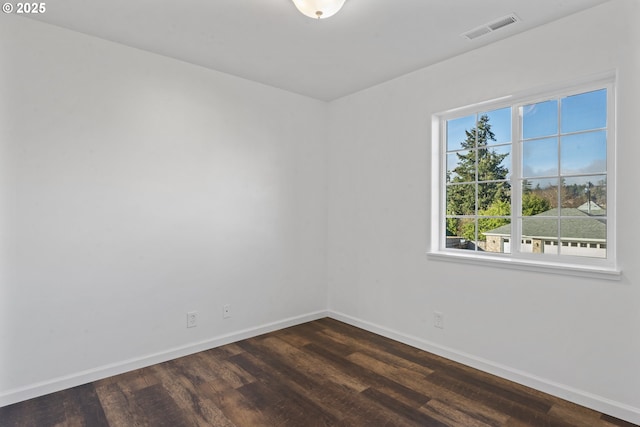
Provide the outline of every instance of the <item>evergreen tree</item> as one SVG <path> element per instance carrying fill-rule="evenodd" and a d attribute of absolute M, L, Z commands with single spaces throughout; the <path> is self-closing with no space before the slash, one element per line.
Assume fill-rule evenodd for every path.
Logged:
<path fill-rule="evenodd" d="M 462 183 L 458 185 L 448 185 L 447 190 L 447 215 L 474 215 L 489 208 L 495 202 L 510 202 L 510 186 L 508 182 L 484 182 L 489 181 L 506 180 L 509 170 L 501 163 L 508 155 L 507 153 L 501 154 L 492 149 L 487 147 L 489 141 L 496 141 L 495 135 L 491 130 L 488 115 L 482 115 L 473 129 L 465 131 L 466 139 L 460 143 L 461 148 L 468 151 L 457 152 L 458 163 L 453 172 L 453 178 L 447 176 L 447 181 L 451 183 Z M 448 230 L 451 234 L 460 235 L 461 221 L 447 221 Z M 478 206 L 475 205 L 477 191 Z"/>

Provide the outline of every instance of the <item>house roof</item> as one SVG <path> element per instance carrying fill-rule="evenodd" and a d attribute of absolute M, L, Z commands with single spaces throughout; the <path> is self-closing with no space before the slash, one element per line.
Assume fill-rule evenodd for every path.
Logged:
<path fill-rule="evenodd" d="M 601 216 L 606 215 L 606 210 L 594 202 L 592 201 L 588 201 L 590 202 L 586 202 L 577 208 L 577 209 L 582 211 L 592 216 Z"/>
<path fill-rule="evenodd" d="M 555 239 L 558 235 L 558 219 L 560 216 L 561 239 L 587 241 L 606 241 L 606 224 L 605 220 L 601 218 L 602 213 L 598 213 L 599 218 L 595 218 L 578 208 L 554 208 L 542 213 L 529 217 L 523 218 L 522 233 L 522 237 L 535 238 L 542 238 Z M 501 227 L 482 233 L 486 235 L 492 235 L 511 236 L 511 225 L 506 225 Z"/>

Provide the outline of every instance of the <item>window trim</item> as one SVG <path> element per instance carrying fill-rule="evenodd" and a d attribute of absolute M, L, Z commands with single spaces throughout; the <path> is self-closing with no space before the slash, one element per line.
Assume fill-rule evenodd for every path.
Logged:
<path fill-rule="evenodd" d="M 432 115 L 431 164 L 431 178 L 434 190 L 431 194 L 431 227 L 430 246 L 427 254 L 429 258 L 449 261 L 514 268 L 521 270 L 537 271 L 620 280 L 622 273 L 617 264 L 616 246 L 616 158 L 615 154 L 616 138 L 616 72 L 609 72 L 568 84 L 556 85 L 540 88 L 477 103 L 463 107 L 452 109 Z M 446 248 L 445 214 L 446 196 L 444 172 L 446 168 L 446 121 L 468 115 L 512 106 L 512 145 L 511 180 L 512 184 L 518 183 L 521 176 L 521 153 L 519 141 L 520 121 L 520 106 L 552 99 L 560 98 L 603 88 L 607 89 L 607 219 L 607 258 L 603 259 L 567 255 L 522 253 L 515 250 L 510 253 L 479 253 L 475 251 L 464 251 Z M 514 231 L 511 240 L 515 242 L 522 237 L 518 217 L 520 210 L 520 189 L 517 189 L 512 200 L 512 210 L 511 221 Z"/>

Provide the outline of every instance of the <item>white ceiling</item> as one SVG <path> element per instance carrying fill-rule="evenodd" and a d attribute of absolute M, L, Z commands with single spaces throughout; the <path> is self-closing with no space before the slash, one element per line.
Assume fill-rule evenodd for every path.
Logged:
<path fill-rule="evenodd" d="M 608 1 L 604 0 L 347 0 L 342 10 L 333 17 L 318 21 L 301 15 L 290 0 L 55 0 L 47 3 L 46 13 L 30 17 L 49 23 L 238 76 L 322 100 L 332 100 L 515 34 Z M 513 12 L 520 18 L 520 22 L 472 41 L 465 39 L 461 34 L 502 17 Z"/>

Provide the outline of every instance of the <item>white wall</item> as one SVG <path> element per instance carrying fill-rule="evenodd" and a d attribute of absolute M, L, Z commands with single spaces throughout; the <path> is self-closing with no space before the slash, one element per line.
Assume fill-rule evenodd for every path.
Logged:
<path fill-rule="evenodd" d="M 637 220 L 640 210 L 637 194 L 639 149 L 637 125 L 640 108 L 640 32 L 636 23 L 640 17 L 640 1 L 618 0 L 449 60 L 331 103 L 330 107 L 329 196 L 329 308 L 336 317 L 616 415 L 640 422 L 640 267 L 637 254 L 640 233 Z M 619 282 L 451 263 L 430 259 L 425 255 L 430 237 L 430 193 L 437 190 L 437 183 L 431 181 L 430 154 L 431 116 L 438 112 L 518 92 L 566 82 L 613 70 L 618 70 L 618 203 L 619 256 L 624 278 Z M 443 312 L 445 329 L 433 328 L 433 312 Z"/>
<path fill-rule="evenodd" d="M 261 332 L 326 314 L 326 135 L 321 132 L 328 116 L 326 103 L 22 18 L 2 14 L 0 32 L 0 405 Z M 186 312 L 199 310 L 199 326 L 186 329 Z M 222 306 L 232 304 L 232 319 L 222 320 Z"/>
<path fill-rule="evenodd" d="M 14 16 L 1 16 L 0 46 L 0 405 L 322 315 L 328 306 L 333 316 L 640 423 L 640 271 L 635 250 L 640 237 L 635 219 L 640 206 L 636 193 L 639 150 L 634 125 L 640 112 L 640 30 L 635 27 L 640 5 L 634 0 L 615 0 L 605 5 L 419 71 L 346 98 L 326 104 L 211 71 Z M 430 180 L 430 121 L 433 113 L 519 91 L 562 82 L 614 69 L 619 71 L 618 119 L 619 249 L 623 280 L 615 282 L 447 263 L 428 259 Z M 199 327 L 185 329 L 186 311 L 199 310 Z M 433 310 L 445 313 L 445 330 L 432 328 Z M 233 317 L 223 321 L 221 311 L 223 303 L 232 303 Z M 328 123 L 329 135 L 317 132 Z"/>

